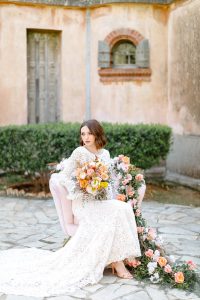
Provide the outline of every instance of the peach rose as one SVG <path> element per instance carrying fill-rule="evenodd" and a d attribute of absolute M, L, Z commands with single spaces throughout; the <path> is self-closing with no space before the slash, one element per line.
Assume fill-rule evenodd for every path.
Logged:
<path fill-rule="evenodd" d="M 136 180 L 138 181 L 142 181 L 144 177 L 143 176 L 142 174 L 137 174 L 135 177 Z"/>
<path fill-rule="evenodd" d="M 184 274 L 182 272 L 178 272 L 174 274 L 175 278 L 175 282 L 178 283 L 183 283 L 184 281 Z"/>
<path fill-rule="evenodd" d="M 105 173 L 102 173 L 101 176 L 103 180 L 108 180 L 109 176 Z"/>
<path fill-rule="evenodd" d="M 167 259 L 164 257 L 159 257 L 158 259 L 158 263 L 160 266 L 161 267 L 162 267 L 166 266 L 167 262 Z"/>
<path fill-rule="evenodd" d="M 126 156 L 125 156 L 120 159 L 126 164 L 130 164 L 130 158 Z"/>
<path fill-rule="evenodd" d="M 135 268 L 139 266 L 140 264 L 141 266 L 141 262 L 136 260 L 135 260 L 128 262 L 128 265 L 134 267 Z"/>
<path fill-rule="evenodd" d="M 94 169 L 91 168 L 87 170 L 87 175 L 91 176 L 94 172 Z"/>
<path fill-rule="evenodd" d="M 146 256 L 150 258 L 153 256 L 153 250 L 152 249 L 148 249 L 145 253 Z"/>
<path fill-rule="evenodd" d="M 118 194 L 117 196 L 117 200 L 124 201 L 125 201 L 126 197 L 124 194 Z"/>
<path fill-rule="evenodd" d="M 172 269 L 170 265 L 168 264 L 167 264 L 164 269 L 165 272 L 167 273 L 171 273 L 172 271 Z"/>

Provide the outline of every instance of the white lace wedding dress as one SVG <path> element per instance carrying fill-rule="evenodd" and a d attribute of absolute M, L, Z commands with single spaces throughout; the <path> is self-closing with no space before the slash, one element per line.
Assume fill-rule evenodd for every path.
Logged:
<path fill-rule="evenodd" d="M 40 297 L 51 296 L 63 294 L 70 294 L 82 287 L 88 284 L 96 284 L 103 276 L 103 272 L 105 267 L 112 262 L 122 260 L 126 258 L 133 258 L 141 255 L 134 214 L 130 205 L 117 200 L 113 200 L 111 195 L 108 195 L 108 199 L 102 200 L 83 199 L 80 195 L 70 194 L 73 199 L 72 206 L 73 212 L 79 222 L 79 226 L 76 233 L 64 247 L 55 252 L 33 248 L 25 249 L 12 249 L 0 251 L 0 292 L 10 294 Z M 82 163 L 93 160 L 96 156 L 84 147 L 79 147 L 74 150 L 67 163 L 63 172 L 66 176 L 66 180 L 62 183 L 67 186 L 69 193 L 72 191 L 73 184 L 70 178 L 76 168 L 78 163 Z M 103 149 L 98 152 L 98 157 L 106 164 L 110 164 L 110 156 L 107 150 Z"/>

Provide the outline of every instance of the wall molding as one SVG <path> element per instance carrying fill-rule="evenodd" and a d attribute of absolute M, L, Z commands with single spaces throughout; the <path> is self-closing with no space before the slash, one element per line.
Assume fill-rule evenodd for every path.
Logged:
<path fill-rule="evenodd" d="M 148 4 L 153 4 L 168 5 L 173 3 L 177 1 L 175 0 L 0 0 L 0 4 L 13 3 L 17 4 L 42 5 L 58 6 L 71 7 L 92 7 L 99 6 L 107 4 L 122 3 L 127 3 Z"/>

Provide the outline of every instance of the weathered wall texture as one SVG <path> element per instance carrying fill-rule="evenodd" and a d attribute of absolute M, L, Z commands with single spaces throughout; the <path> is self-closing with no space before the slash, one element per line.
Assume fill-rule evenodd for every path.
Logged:
<path fill-rule="evenodd" d="M 27 28 L 57 30 L 61 31 L 61 81 L 60 85 L 61 103 L 61 120 L 66 121 L 81 121 L 85 116 L 85 88 L 86 84 L 85 65 L 85 55 L 86 47 L 90 47 L 91 57 L 91 100 L 92 112 L 91 116 L 103 121 L 136 123 L 141 122 L 147 123 L 151 122 L 166 123 L 167 95 L 167 12 L 165 7 L 148 5 L 132 4 L 109 5 L 91 9 L 91 43 L 86 45 L 86 10 L 59 7 L 31 6 L 19 6 L 14 4 L 0 5 L 0 12 L 1 28 L 0 35 L 1 53 L 0 57 L 1 73 L 0 93 L 1 105 L 0 125 L 27 123 L 27 77 L 26 54 L 26 32 Z M 136 30 L 149 40 L 150 45 L 152 76 L 150 82 L 137 82 L 115 83 L 104 85 L 99 79 L 97 62 L 98 58 L 97 48 L 99 40 L 103 40 L 111 31 L 121 28 L 130 28 Z"/>
<path fill-rule="evenodd" d="M 169 69 L 168 80 L 169 89 L 168 98 L 168 124 L 173 128 L 174 134 L 174 143 L 170 154 L 167 161 L 167 166 L 170 171 L 181 174 L 197 178 L 200 178 L 200 16 L 200 0 L 185 1 L 179 6 L 172 5 L 169 20 L 168 47 L 169 51 L 168 56 L 168 71 Z"/>
<path fill-rule="evenodd" d="M 0 79 L 0 125 L 15 124 L 27 124 L 27 48 L 27 40 L 26 30 L 29 29 L 57 30 L 61 32 L 61 47 L 60 51 L 61 57 L 61 80 L 60 84 L 61 104 L 61 119 L 66 121 L 73 120 L 82 120 L 85 109 L 85 104 L 84 100 L 85 94 L 85 86 L 84 82 L 85 74 L 85 22 L 84 13 L 80 10 L 71 10 L 63 8 L 49 7 L 40 7 L 9 5 L 0 5 Z"/>
<path fill-rule="evenodd" d="M 169 105 L 168 120 L 169 124 L 173 127 L 175 133 L 182 134 L 196 134 L 200 135 L 200 0 L 191 0 L 183 3 L 180 7 L 172 6 L 169 21 L 168 47 L 169 51 L 168 59 L 169 73 L 169 88 L 168 101 Z"/>

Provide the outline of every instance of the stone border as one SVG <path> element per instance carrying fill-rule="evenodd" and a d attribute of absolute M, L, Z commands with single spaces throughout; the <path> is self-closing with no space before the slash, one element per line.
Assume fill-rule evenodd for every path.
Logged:
<path fill-rule="evenodd" d="M 136 68 L 132 69 L 112 68 L 101 68 L 103 69 L 99 69 L 98 73 L 100 77 L 100 81 L 104 83 L 120 82 L 135 81 L 150 81 L 151 71 L 151 69 L 147 68 Z"/>
<path fill-rule="evenodd" d="M 89 7 L 98 6 L 106 4 L 121 3 L 128 3 L 147 4 L 157 4 L 166 5 L 174 3 L 177 0 L 0 0 L 0 4 L 3 3 L 3 4 L 10 3 L 18 3 L 22 4 L 23 3 L 32 4 L 47 5 L 71 7 Z"/>
<path fill-rule="evenodd" d="M 136 47 L 144 38 L 140 33 L 135 30 L 134 30 L 127 28 L 123 28 L 121 29 L 115 30 L 108 34 L 104 41 L 112 48 L 117 42 L 125 39 L 126 40 L 130 40 Z"/>

